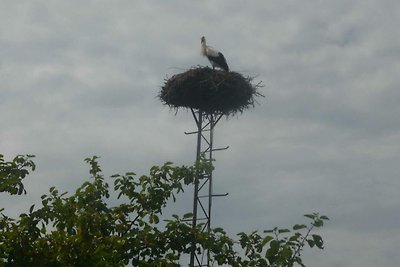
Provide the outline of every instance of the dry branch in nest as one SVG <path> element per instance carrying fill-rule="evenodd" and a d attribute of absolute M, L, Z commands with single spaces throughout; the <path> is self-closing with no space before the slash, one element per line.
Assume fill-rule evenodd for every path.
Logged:
<path fill-rule="evenodd" d="M 252 78 L 248 77 L 246 78 L 236 72 L 228 72 L 220 70 L 214 70 L 208 67 L 196 67 L 175 75 L 170 78 L 165 80 L 165 84 L 162 87 L 159 97 L 163 103 L 175 109 L 184 108 L 189 108 L 198 109 L 208 113 L 220 113 L 226 115 L 232 115 L 254 106 L 255 96 L 264 96 L 256 91 L 260 87 L 260 83 L 256 85 L 251 84 Z"/>

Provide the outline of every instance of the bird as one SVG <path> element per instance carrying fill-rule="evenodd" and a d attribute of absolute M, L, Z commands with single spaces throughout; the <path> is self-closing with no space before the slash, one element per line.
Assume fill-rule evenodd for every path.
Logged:
<path fill-rule="evenodd" d="M 207 46 L 205 36 L 201 37 L 201 54 L 206 57 L 207 57 L 211 64 L 213 68 L 217 67 L 228 72 L 229 72 L 229 68 L 227 64 L 226 60 L 223 54 L 209 46 Z"/>

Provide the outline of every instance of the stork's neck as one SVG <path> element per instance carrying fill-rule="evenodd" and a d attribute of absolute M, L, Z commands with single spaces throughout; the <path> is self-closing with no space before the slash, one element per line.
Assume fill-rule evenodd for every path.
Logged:
<path fill-rule="evenodd" d="M 206 56 L 207 46 L 205 40 L 201 42 L 201 54 L 205 56 Z"/>

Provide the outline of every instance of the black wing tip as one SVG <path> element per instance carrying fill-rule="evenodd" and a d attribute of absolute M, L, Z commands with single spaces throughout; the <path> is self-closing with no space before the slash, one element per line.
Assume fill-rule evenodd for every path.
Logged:
<path fill-rule="evenodd" d="M 227 64 L 226 60 L 224 56 L 220 51 L 219 54 L 218 52 L 219 57 L 214 59 L 216 63 L 220 66 L 220 68 L 228 72 L 229 72 L 229 68 Z"/>

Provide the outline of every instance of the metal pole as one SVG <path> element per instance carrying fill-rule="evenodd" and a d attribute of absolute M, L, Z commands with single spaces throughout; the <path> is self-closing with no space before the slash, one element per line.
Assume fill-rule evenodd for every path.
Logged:
<path fill-rule="evenodd" d="M 211 172 L 207 175 L 209 175 L 208 180 L 209 178 L 208 207 L 208 220 L 207 231 L 209 234 L 211 227 L 211 218 L 212 200 L 213 196 L 212 177 L 212 172 Z M 210 163 L 212 163 L 213 157 L 213 133 L 215 124 L 214 119 L 214 117 L 211 113 L 209 119 L 210 123 L 209 142 L 209 159 Z M 210 254 L 208 250 L 207 253 L 207 266 L 210 266 Z"/>
<path fill-rule="evenodd" d="M 197 128 L 197 141 L 196 158 L 196 162 L 200 161 L 201 155 L 201 149 L 202 129 L 203 113 L 200 109 L 198 112 L 198 119 L 196 120 Z M 199 173 L 195 176 L 194 192 L 193 207 L 193 211 L 192 228 L 195 228 L 197 224 L 197 215 L 198 197 L 199 179 L 201 174 Z M 196 249 L 196 242 L 197 241 L 193 240 L 192 245 L 192 249 L 190 257 L 190 266 L 192 267 L 194 266 Z M 195 118 L 196 118 L 195 114 L 192 109 L 192 111 Z"/>

